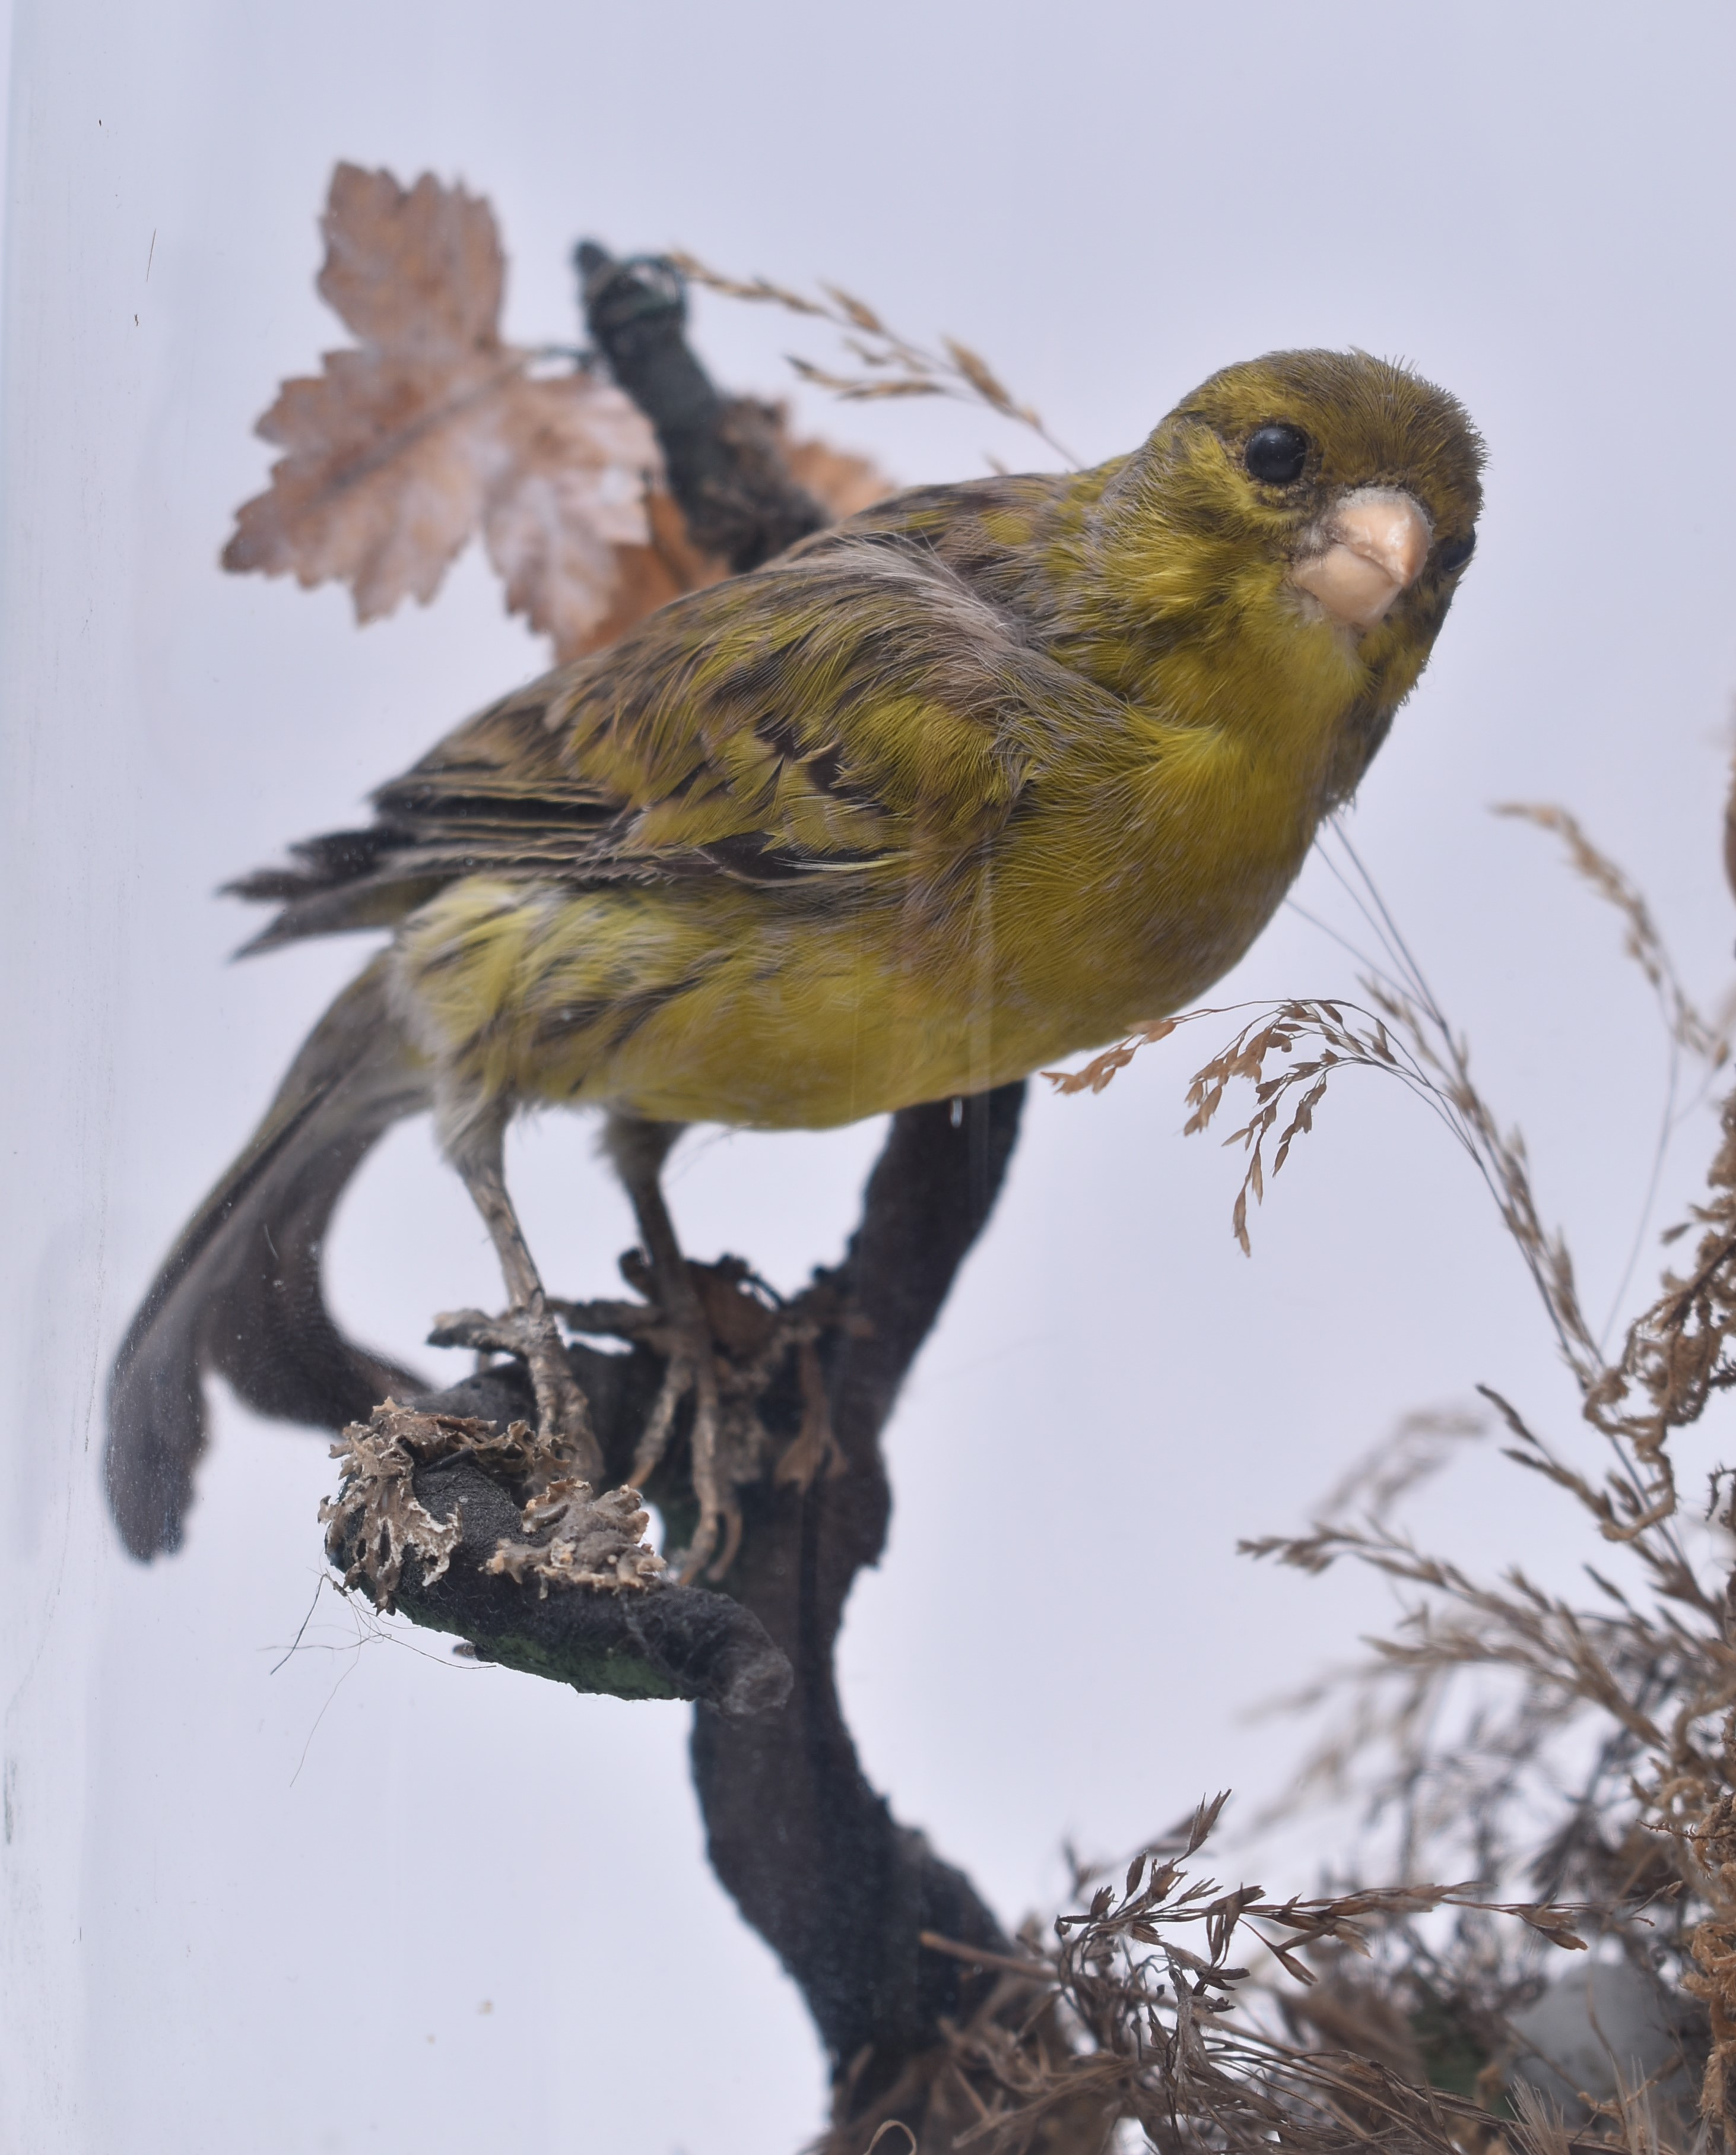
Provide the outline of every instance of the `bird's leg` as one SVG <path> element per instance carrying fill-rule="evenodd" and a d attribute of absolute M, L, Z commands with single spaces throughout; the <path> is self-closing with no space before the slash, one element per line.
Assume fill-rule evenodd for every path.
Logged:
<path fill-rule="evenodd" d="M 723 1532 L 723 1545 L 713 1575 L 726 1570 L 738 1543 L 742 1522 L 733 1492 L 719 1476 L 722 1417 L 714 1345 L 711 1328 L 678 1241 L 660 1184 L 661 1165 L 684 1126 L 611 1113 L 605 1128 L 604 1145 L 629 1195 L 651 1269 L 663 1318 L 677 1339 L 663 1390 L 644 1435 L 634 1469 L 635 1485 L 641 1486 L 666 1442 L 676 1406 L 688 1388 L 695 1393 L 691 1474 L 701 1516 L 682 1569 L 683 1583 L 690 1583 L 704 1570 Z"/>
<path fill-rule="evenodd" d="M 603 1480 L 603 1462 L 584 1393 L 574 1377 L 557 1321 L 549 1308 L 542 1282 L 507 1189 L 503 1172 L 503 1125 L 497 1122 L 454 1151 L 454 1163 L 486 1226 L 501 1264 L 510 1304 L 508 1319 L 473 1344 L 504 1347 L 523 1355 L 537 1401 L 541 1442 L 569 1458 L 578 1475 L 596 1486 Z"/>

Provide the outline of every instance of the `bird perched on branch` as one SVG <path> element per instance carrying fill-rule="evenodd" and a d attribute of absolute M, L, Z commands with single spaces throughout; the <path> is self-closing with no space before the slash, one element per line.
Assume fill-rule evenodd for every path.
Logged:
<path fill-rule="evenodd" d="M 254 1139 L 181 1236 L 125 1339 L 111 1382 L 109 1487 L 124 1538 L 141 1556 L 177 1544 L 204 1433 L 202 1375 L 219 1369 L 262 1411 L 326 1423 L 358 1417 L 408 1377 L 342 1339 L 320 1296 L 319 1246 L 339 1192 L 386 1126 L 427 1108 L 498 1247 L 511 1306 L 466 1336 L 525 1356 L 545 1433 L 591 1475 L 600 1467 L 585 1405 L 503 1179 L 503 1132 L 517 1108 L 544 1102 L 601 1109 L 678 1349 L 671 1380 L 692 1392 L 692 1467 L 701 1517 L 687 1573 L 712 1561 L 734 1514 L 709 1337 L 657 1183 L 666 1148 L 686 1123 L 821 1128 L 1006 1082 L 1187 1004 L 1243 955 L 1299 869 L 1321 817 L 1352 792 L 1425 663 L 1475 540 L 1482 447 L 1460 405 L 1407 370 L 1362 356 L 1303 351 L 1227 368 L 1179 404 L 1138 450 L 1080 474 L 991 479 L 911 491 L 804 540 L 764 567 L 674 601 L 601 653 L 564 667 L 482 712 L 376 796 L 374 823 L 294 847 L 295 864 L 237 886 L 281 908 L 253 949 L 342 929 L 390 929 L 391 939 L 310 1035 Z"/>

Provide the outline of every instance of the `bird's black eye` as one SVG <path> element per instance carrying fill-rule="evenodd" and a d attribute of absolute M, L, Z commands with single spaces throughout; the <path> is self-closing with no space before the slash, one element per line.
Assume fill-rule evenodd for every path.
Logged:
<path fill-rule="evenodd" d="M 1476 542 L 1475 530 L 1463 537 L 1447 540 L 1442 545 L 1439 554 L 1439 565 L 1442 572 L 1448 575 L 1455 574 L 1463 567 L 1473 553 Z"/>
<path fill-rule="evenodd" d="M 1258 481 L 1275 485 L 1289 485 L 1302 475 L 1310 446 L 1307 436 L 1298 428 L 1281 422 L 1261 426 L 1248 438 L 1243 458 L 1247 472 Z"/>

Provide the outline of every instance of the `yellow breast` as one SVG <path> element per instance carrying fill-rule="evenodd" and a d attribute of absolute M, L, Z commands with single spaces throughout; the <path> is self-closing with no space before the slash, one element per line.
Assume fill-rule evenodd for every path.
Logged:
<path fill-rule="evenodd" d="M 405 924 L 396 952 L 401 994 L 424 1044 L 463 1097 L 596 1103 L 652 1118 L 766 1127 L 828 1127 L 927 1098 L 977 1091 L 1101 1042 L 1195 998 L 1240 957 L 1279 902 L 1311 842 L 1332 728 L 1325 704 L 1342 705 L 1341 680 L 1334 696 L 1293 699 L 1288 724 L 1268 738 L 1132 716 L 1121 737 L 1078 746 L 996 837 L 942 873 L 819 874 L 766 888 L 708 878 L 580 889 L 472 877 L 450 886 Z"/>

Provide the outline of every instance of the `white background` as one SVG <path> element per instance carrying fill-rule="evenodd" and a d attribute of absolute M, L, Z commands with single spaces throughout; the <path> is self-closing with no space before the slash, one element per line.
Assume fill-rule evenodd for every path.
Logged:
<path fill-rule="evenodd" d="M 0 2145 L 10 2154 L 557 2149 L 761 2155 L 818 2123 L 824 2075 L 799 1999 L 709 1876 L 685 1772 L 685 1708 L 577 1698 L 528 1678 L 464 1668 L 421 1634 L 360 1641 L 360 1621 L 324 1597 L 315 1508 L 332 1472 L 318 1437 L 220 1407 L 186 1549 L 151 1569 L 116 1553 L 100 1508 L 101 1385 L 119 1331 L 181 1219 L 239 1143 L 326 998 L 357 963 L 353 943 L 228 966 L 244 916 L 211 896 L 292 838 L 340 823 L 466 710 L 544 663 L 468 559 L 431 609 L 359 632 L 342 593 L 223 577 L 215 560 L 235 505 L 263 483 L 251 427 L 281 377 L 341 340 L 312 290 L 334 160 L 428 169 L 493 199 L 513 264 L 508 326 L 528 340 L 574 333 L 567 251 L 582 233 L 621 249 L 682 243 L 737 273 L 831 276 L 919 334 L 975 344 L 1090 458 L 1127 447 L 1218 365 L 1279 344 L 1402 355 L 1462 395 L 1488 434 L 1489 507 L 1440 653 L 1364 789 L 1352 827 L 1504 1113 L 1524 1124 L 1546 1210 L 1566 1219 L 1601 1310 L 1621 1273 L 1646 1180 L 1663 1052 L 1612 919 L 1569 882 L 1547 841 L 1487 814 L 1506 798 L 1559 799 L 1634 869 L 1709 999 L 1723 991 L 1736 915 L 1717 866 L 1733 679 L 1732 20 L 1723 7 L 18 0 L 4 304 L 3 1241 L 4 1902 L 0 1908 Z M 1257 1222 L 1252 1262 L 1228 1232 L 1234 1158 L 1182 1142 L 1181 1043 L 1149 1055 L 1099 1100 L 1038 1098 L 993 1230 L 925 1354 L 891 1436 L 897 1507 L 886 1562 L 857 1588 L 842 1649 L 846 1700 L 870 1775 L 1014 1919 L 1059 1890 L 1063 1835 L 1121 1850 L 1204 1790 L 1281 1799 L 1299 1738 L 1244 1710 L 1345 1653 L 1386 1599 L 1372 1581 L 1265 1572 L 1237 1559 L 1237 1536 L 1297 1525 L 1344 1464 L 1412 1406 L 1463 1401 L 1480 1378 L 1519 1397 L 1571 1447 L 1574 1410 L 1517 1260 L 1466 1165 L 1422 1111 L 1371 1079 L 1337 1086 Z M 368 1338 L 431 1367 L 430 1313 L 498 1294 L 482 1236 L 422 1127 L 401 1130 L 367 1168 L 333 1255 L 340 1308 Z M 691 1247 L 746 1249 L 775 1280 L 835 1254 L 877 1137 L 690 1139 L 671 1193 Z M 573 1122 L 525 1133 L 513 1177 L 547 1270 L 597 1292 L 629 1236 L 623 1208 Z M 1454 1550 L 1564 1574 L 1582 1553 L 1555 1507 L 1498 1458 L 1477 1456 L 1430 1493 L 1422 1524 Z M 992 420 L 953 407 L 803 417 L 913 482 L 1029 453 Z M 730 386 L 782 387 L 786 350 L 828 356 L 799 325 L 702 301 L 698 343 Z M 1351 962 L 1284 915 L 1219 999 L 1349 986 Z M 1331 1843 L 1292 1833 L 1272 1886 L 1307 1889 Z M 1693 1120 L 1665 1180 L 1679 1196 L 1708 1148 Z"/>

